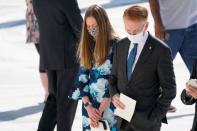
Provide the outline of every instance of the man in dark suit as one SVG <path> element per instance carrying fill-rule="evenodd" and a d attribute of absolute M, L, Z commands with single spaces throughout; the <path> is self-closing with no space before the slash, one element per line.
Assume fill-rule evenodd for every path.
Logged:
<path fill-rule="evenodd" d="M 74 81 L 76 77 L 76 73 L 78 68 L 78 65 L 75 57 L 77 45 L 78 45 L 82 23 L 82 19 L 78 5 L 76 0 L 33 0 L 34 11 L 38 19 L 40 30 L 40 61 L 43 68 L 47 70 L 47 72 L 49 83 L 49 95 L 46 102 L 40 122 L 39 121 L 38 131 L 53 131 L 56 124 L 57 124 L 57 131 L 69 131 L 71 130 L 77 106 L 77 102 L 72 100 L 68 99 L 69 92 L 74 85 Z"/>
<path fill-rule="evenodd" d="M 119 94 L 122 93 L 133 99 L 137 102 L 135 109 L 134 114 L 130 122 L 128 122 L 118 117 L 118 122 L 120 131 L 160 131 L 161 125 L 162 120 L 167 123 L 166 114 L 172 100 L 176 94 L 176 88 L 175 77 L 173 69 L 173 65 L 172 61 L 171 52 L 168 46 L 162 42 L 150 35 L 146 30 L 148 26 L 147 17 L 148 19 L 148 12 L 146 8 L 138 6 L 133 6 L 125 10 L 123 17 L 126 31 L 129 35 L 125 39 L 120 40 L 114 49 L 114 56 L 113 61 L 112 72 L 110 78 L 110 92 L 112 99 L 113 104 L 118 108 L 124 109 L 125 105 L 119 100 Z"/>
<path fill-rule="evenodd" d="M 181 95 L 181 99 L 184 104 L 189 105 L 196 104 L 195 107 L 195 116 L 193 122 L 192 130 L 190 131 L 196 131 L 197 129 L 197 103 L 196 105 L 197 101 L 197 88 L 193 87 L 191 86 L 193 85 L 187 84 L 186 83 L 186 88 L 182 91 Z M 196 58 L 193 68 L 190 78 L 191 79 L 197 79 L 197 59 Z"/>

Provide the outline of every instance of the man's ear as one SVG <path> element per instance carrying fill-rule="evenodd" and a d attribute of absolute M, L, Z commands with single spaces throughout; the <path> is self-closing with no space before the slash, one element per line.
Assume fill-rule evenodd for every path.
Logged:
<path fill-rule="evenodd" d="M 149 25 L 149 24 L 148 20 L 145 25 L 145 30 L 147 30 Z"/>

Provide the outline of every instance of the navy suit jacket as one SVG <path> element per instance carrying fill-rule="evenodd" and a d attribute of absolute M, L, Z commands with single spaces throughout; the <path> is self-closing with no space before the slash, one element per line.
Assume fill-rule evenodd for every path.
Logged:
<path fill-rule="evenodd" d="M 154 126 L 160 126 L 163 119 L 163 122 L 167 122 L 166 118 L 166 114 L 171 103 L 176 94 L 176 88 L 175 77 L 173 67 L 173 65 L 170 48 L 163 42 L 155 38 L 149 34 L 149 35 L 142 51 L 137 62 L 132 74 L 131 80 L 127 80 L 127 59 L 130 42 L 128 38 L 125 38 L 119 41 L 114 49 L 114 55 L 113 59 L 112 72 L 110 78 L 110 93 L 112 97 L 117 93 L 122 93 L 133 99 L 137 101 L 135 111 L 131 122 L 127 124 L 130 128 L 141 131 L 153 131 Z M 122 123 L 122 118 L 118 121 L 120 128 Z"/>

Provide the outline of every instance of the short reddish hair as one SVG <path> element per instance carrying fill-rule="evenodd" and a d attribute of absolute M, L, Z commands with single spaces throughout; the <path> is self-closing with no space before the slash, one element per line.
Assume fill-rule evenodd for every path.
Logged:
<path fill-rule="evenodd" d="M 128 8 L 124 11 L 123 18 L 126 18 L 130 20 L 138 21 L 142 21 L 147 20 L 148 16 L 148 11 L 145 7 L 139 6 L 135 5 L 137 6 L 132 6 Z"/>

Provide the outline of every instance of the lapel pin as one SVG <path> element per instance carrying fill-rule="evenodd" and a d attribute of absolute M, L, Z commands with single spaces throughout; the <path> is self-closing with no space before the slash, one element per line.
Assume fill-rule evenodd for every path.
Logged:
<path fill-rule="evenodd" d="M 150 46 L 149 49 L 150 51 L 152 48 L 152 46 Z"/>

